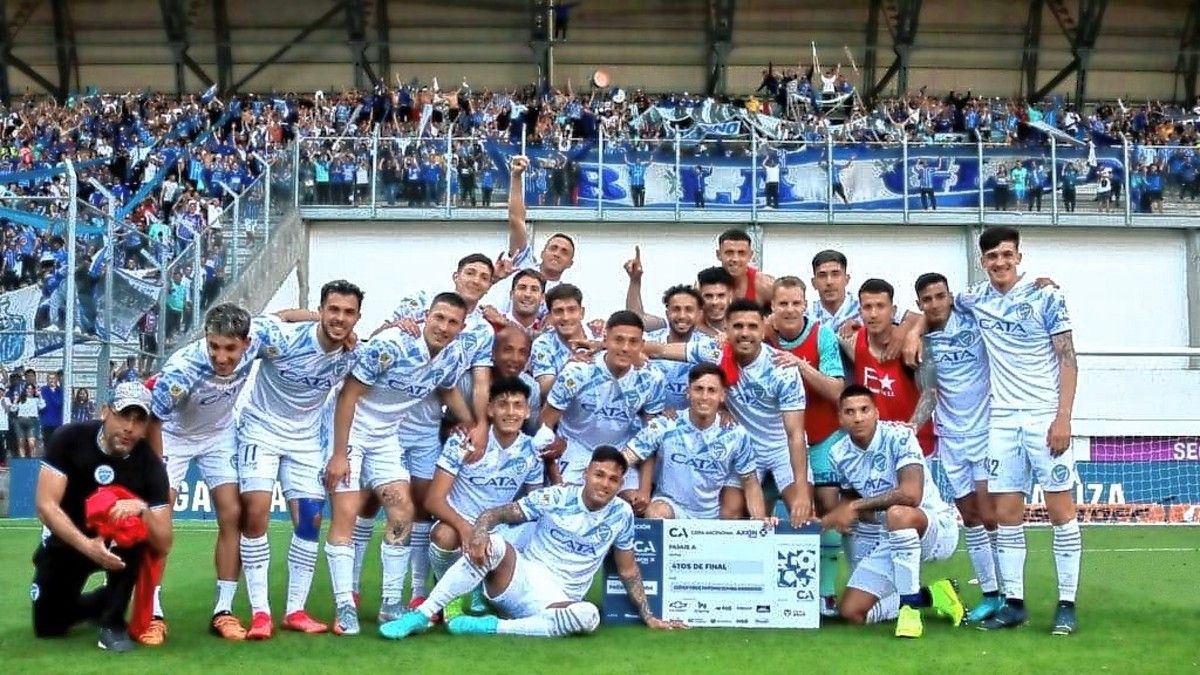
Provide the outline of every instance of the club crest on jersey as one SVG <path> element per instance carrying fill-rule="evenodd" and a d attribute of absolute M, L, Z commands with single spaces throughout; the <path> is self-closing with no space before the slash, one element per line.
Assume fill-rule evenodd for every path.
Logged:
<path fill-rule="evenodd" d="M 1032 317 L 1033 311 L 1030 303 L 1024 302 L 1013 305 L 1013 306 L 1008 309 L 1006 316 L 1014 317 L 1018 320 L 1026 320 Z"/>
<path fill-rule="evenodd" d="M 877 452 L 872 455 L 871 461 L 872 469 L 877 472 L 883 472 L 886 467 L 887 460 L 883 453 Z"/>
<path fill-rule="evenodd" d="M 102 485 L 110 485 L 115 479 L 115 471 L 110 465 L 102 464 L 95 468 L 93 475 L 97 484 Z"/>
<path fill-rule="evenodd" d="M 267 358 L 275 358 L 279 356 L 279 350 L 275 345 L 270 345 L 265 349 Z"/>
<path fill-rule="evenodd" d="M 603 542 L 610 538 L 612 534 L 612 529 L 606 524 L 602 523 L 593 530 L 592 535 L 596 541 Z"/>

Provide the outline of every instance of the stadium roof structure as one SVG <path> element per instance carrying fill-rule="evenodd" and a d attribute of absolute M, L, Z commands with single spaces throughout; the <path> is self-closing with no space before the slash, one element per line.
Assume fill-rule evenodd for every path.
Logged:
<path fill-rule="evenodd" d="M 563 16 L 574 16 L 570 41 L 556 36 L 555 0 L 297 0 L 284 4 L 199 0 L 0 0 L 0 98 L 7 102 L 15 90 L 46 92 L 60 99 L 89 86 L 112 90 L 147 87 L 180 93 L 215 86 L 223 93 L 306 88 L 310 86 L 365 87 L 403 75 L 474 70 L 479 84 L 490 87 L 575 74 L 577 82 L 588 82 L 592 71 L 610 64 L 628 81 L 647 87 L 725 93 L 732 75 L 742 89 L 764 64 L 785 55 L 809 64 L 809 45 L 830 65 L 854 66 L 861 91 L 870 96 L 907 92 L 916 79 L 929 83 L 965 79 L 986 84 L 976 87 L 1038 100 L 1053 92 L 1072 92 L 1075 100 L 1139 95 L 1152 90 L 1185 102 L 1195 99 L 1200 68 L 1200 0 L 975 0 L 847 0 L 837 3 L 815 0 L 573 0 Z M 279 74 L 280 66 L 308 66 L 308 71 Z"/>

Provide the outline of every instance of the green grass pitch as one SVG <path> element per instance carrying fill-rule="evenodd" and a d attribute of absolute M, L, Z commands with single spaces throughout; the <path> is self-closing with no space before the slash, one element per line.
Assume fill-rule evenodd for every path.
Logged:
<path fill-rule="evenodd" d="M 35 521 L 0 521 L 0 565 L 8 579 L 0 592 L 0 663 L 5 673 L 241 673 L 245 675 L 376 672 L 481 674 L 524 673 L 778 673 L 816 672 L 887 673 L 1179 673 L 1200 671 L 1200 530 L 1188 527 L 1085 527 L 1078 635 L 1057 639 L 1048 634 L 1055 599 L 1055 577 L 1048 529 L 1030 529 L 1026 595 L 1032 618 L 1026 628 L 990 635 L 970 628 L 954 629 L 940 619 L 927 617 L 925 638 L 914 642 L 893 639 L 890 625 L 856 628 L 834 624 L 817 631 L 695 629 L 685 632 L 657 633 L 641 627 L 603 627 L 591 637 L 556 640 L 529 638 L 453 638 L 439 630 L 396 643 L 376 637 L 374 617 L 378 601 L 378 534 L 364 576 L 363 635 L 351 638 L 281 633 L 267 643 L 224 643 L 206 632 L 213 594 L 212 547 L 214 532 L 212 524 L 179 523 L 163 594 L 171 632 L 166 646 L 125 655 L 106 654 L 95 648 L 95 629 L 84 625 L 62 640 L 32 639 L 28 592 L 39 527 Z M 278 620 L 285 601 L 287 528 L 275 525 L 272 529 L 272 603 Z M 963 597 L 969 605 L 979 597 L 962 550 L 950 561 L 925 568 L 926 580 L 948 575 L 960 579 Z M 315 616 L 328 619 L 331 607 L 328 574 L 322 559 L 309 608 Z M 245 619 L 248 614 L 243 588 L 234 609 Z"/>

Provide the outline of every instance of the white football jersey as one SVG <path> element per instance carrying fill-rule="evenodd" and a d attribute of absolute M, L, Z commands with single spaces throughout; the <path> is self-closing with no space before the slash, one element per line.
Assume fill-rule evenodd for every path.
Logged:
<path fill-rule="evenodd" d="M 874 435 L 867 448 L 859 448 L 847 434 L 831 447 L 831 460 L 843 489 L 852 489 L 864 498 L 882 495 L 898 487 L 898 472 L 906 466 L 919 465 L 923 469 L 924 481 L 921 508 L 931 514 L 948 513 L 953 518 L 952 508 L 942 499 L 924 458 L 922 450 L 912 429 L 905 425 L 895 422 L 879 421 Z"/>
<path fill-rule="evenodd" d="M 350 434 L 351 443 L 377 445 L 396 435 L 401 418 L 438 388 L 451 388 L 469 365 L 460 343 L 454 340 L 432 358 L 423 336 L 413 337 L 397 328 L 390 328 L 378 334 L 357 350 L 359 354 L 351 372 L 354 377 L 371 388 L 359 399 Z"/>
<path fill-rule="evenodd" d="M 607 445 L 621 450 L 642 427 L 641 413 L 653 415 L 662 413 L 662 377 L 657 370 L 650 368 L 632 368 L 619 378 L 615 378 L 604 361 L 605 353 L 600 351 L 590 362 L 571 362 L 561 372 L 547 395 L 546 404 L 563 412 L 557 432 L 569 443 L 562 459 L 564 463 L 587 463 L 595 447 Z"/>
<path fill-rule="evenodd" d="M 537 522 L 522 555 L 540 563 L 555 576 L 562 590 L 574 601 L 582 600 L 591 586 L 595 575 L 612 545 L 622 550 L 632 550 L 634 545 L 634 519 L 632 509 L 626 501 L 615 497 L 605 506 L 594 511 L 588 509 L 583 502 L 583 485 L 561 485 L 536 490 L 516 502 L 527 520 Z"/>
<path fill-rule="evenodd" d="M 928 356 L 935 368 L 938 397 L 934 416 L 936 435 L 945 438 L 952 437 L 963 438 L 987 434 L 990 414 L 989 362 L 978 323 L 971 314 L 953 309 L 945 326 L 940 330 L 927 333 Z"/>
<path fill-rule="evenodd" d="M 470 450 L 465 439 L 458 435 L 452 435 L 446 442 L 437 463 L 438 468 L 456 477 L 447 499 L 450 506 L 463 518 L 473 523 L 484 510 L 512 502 L 523 487 L 539 488 L 543 483 L 544 465 L 529 436 L 522 433 L 507 447 L 502 447 L 493 432 L 489 430 L 488 445 L 483 457 L 474 463 L 463 463 Z"/>
<path fill-rule="evenodd" d="M 308 450 L 321 450 L 320 433 L 322 407 L 333 389 L 351 369 L 355 352 L 346 351 L 339 345 L 329 352 L 325 352 L 318 339 L 320 324 L 316 322 L 285 323 L 277 320 L 268 320 L 273 336 L 270 345 L 261 353 L 259 366 L 247 400 L 240 412 L 239 435 L 262 442 L 285 441 L 287 449 Z"/>
<path fill-rule="evenodd" d="M 720 491 L 728 483 L 740 484 L 740 476 L 756 472 L 756 458 L 744 429 L 739 424 L 725 429 L 717 419 L 708 428 L 699 428 L 692 423 L 686 410 L 680 410 L 675 420 L 662 416 L 654 418 L 629 442 L 628 447 L 642 461 L 656 454 L 659 474 L 657 481 L 657 492 L 669 498 L 689 512 L 705 518 L 718 518 L 720 513 Z"/>
<path fill-rule="evenodd" d="M 209 357 L 205 340 L 201 338 L 185 346 L 171 356 L 155 378 L 152 394 L 152 414 L 163 422 L 163 432 L 173 437 L 193 442 L 220 436 L 232 428 L 234 406 L 255 361 L 261 354 L 278 347 L 274 341 L 281 339 L 277 322 L 267 318 L 256 317 L 252 319 L 249 333 L 250 343 L 231 375 L 224 377 L 216 375 Z"/>
<path fill-rule="evenodd" d="M 1022 278 L 1006 293 L 1001 293 L 985 280 L 956 298 L 956 306 L 973 314 L 979 324 L 990 362 L 991 376 L 991 404 L 994 409 L 1009 410 L 1052 411 L 1058 408 L 1059 382 L 1059 362 L 1052 343 L 1052 337 L 1073 330 L 1063 295 L 1053 285 L 1038 289 L 1034 282 Z"/>

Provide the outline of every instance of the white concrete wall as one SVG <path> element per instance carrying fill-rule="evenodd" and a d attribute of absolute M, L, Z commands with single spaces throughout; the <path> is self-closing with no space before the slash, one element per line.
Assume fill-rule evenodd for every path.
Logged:
<path fill-rule="evenodd" d="M 1028 274 L 1053 277 L 1063 288 L 1071 308 L 1077 349 L 1183 347 L 1188 343 L 1183 232 L 1077 228 L 1053 230 L 1035 228 L 1024 230 L 1024 268 Z M 346 278 L 362 286 L 366 294 L 361 333 L 368 333 L 388 316 L 400 296 L 416 291 L 449 289 L 455 261 L 468 253 L 481 252 L 494 256 L 507 246 L 504 223 L 318 222 L 310 225 L 310 306 L 316 307 L 320 286 L 331 279 Z M 957 289 L 967 284 L 968 260 L 977 256 L 961 228 L 948 227 L 821 227 L 776 225 L 765 228 L 762 269 L 774 275 L 791 274 L 811 278 L 811 255 L 824 248 L 838 248 L 850 258 L 851 289 L 872 275 L 887 279 L 896 287 L 900 307 L 913 306 L 912 284 L 921 272 L 941 271 Z M 671 284 L 691 282 L 699 268 L 715 264 L 715 240 L 724 225 L 539 223 L 535 228 L 535 246 L 539 251 L 544 237 L 560 229 L 577 239 L 579 254 L 566 278 L 582 287 L 589 318 L 601 318 L 624 305 L 626 278 L 620 266 L 640 244 L 645 267 L 644 302 L 649 311 L 659 309 L 659 293 Z M 1085 357 L 1076 413 L 1077 433 L 1086 435 L 1175 433 L 1200 433 L 1200 370 L 1187 370 L 1183 359 Z M 298 287 L 292 274 L 267 309 L 295 306 Z"/>

